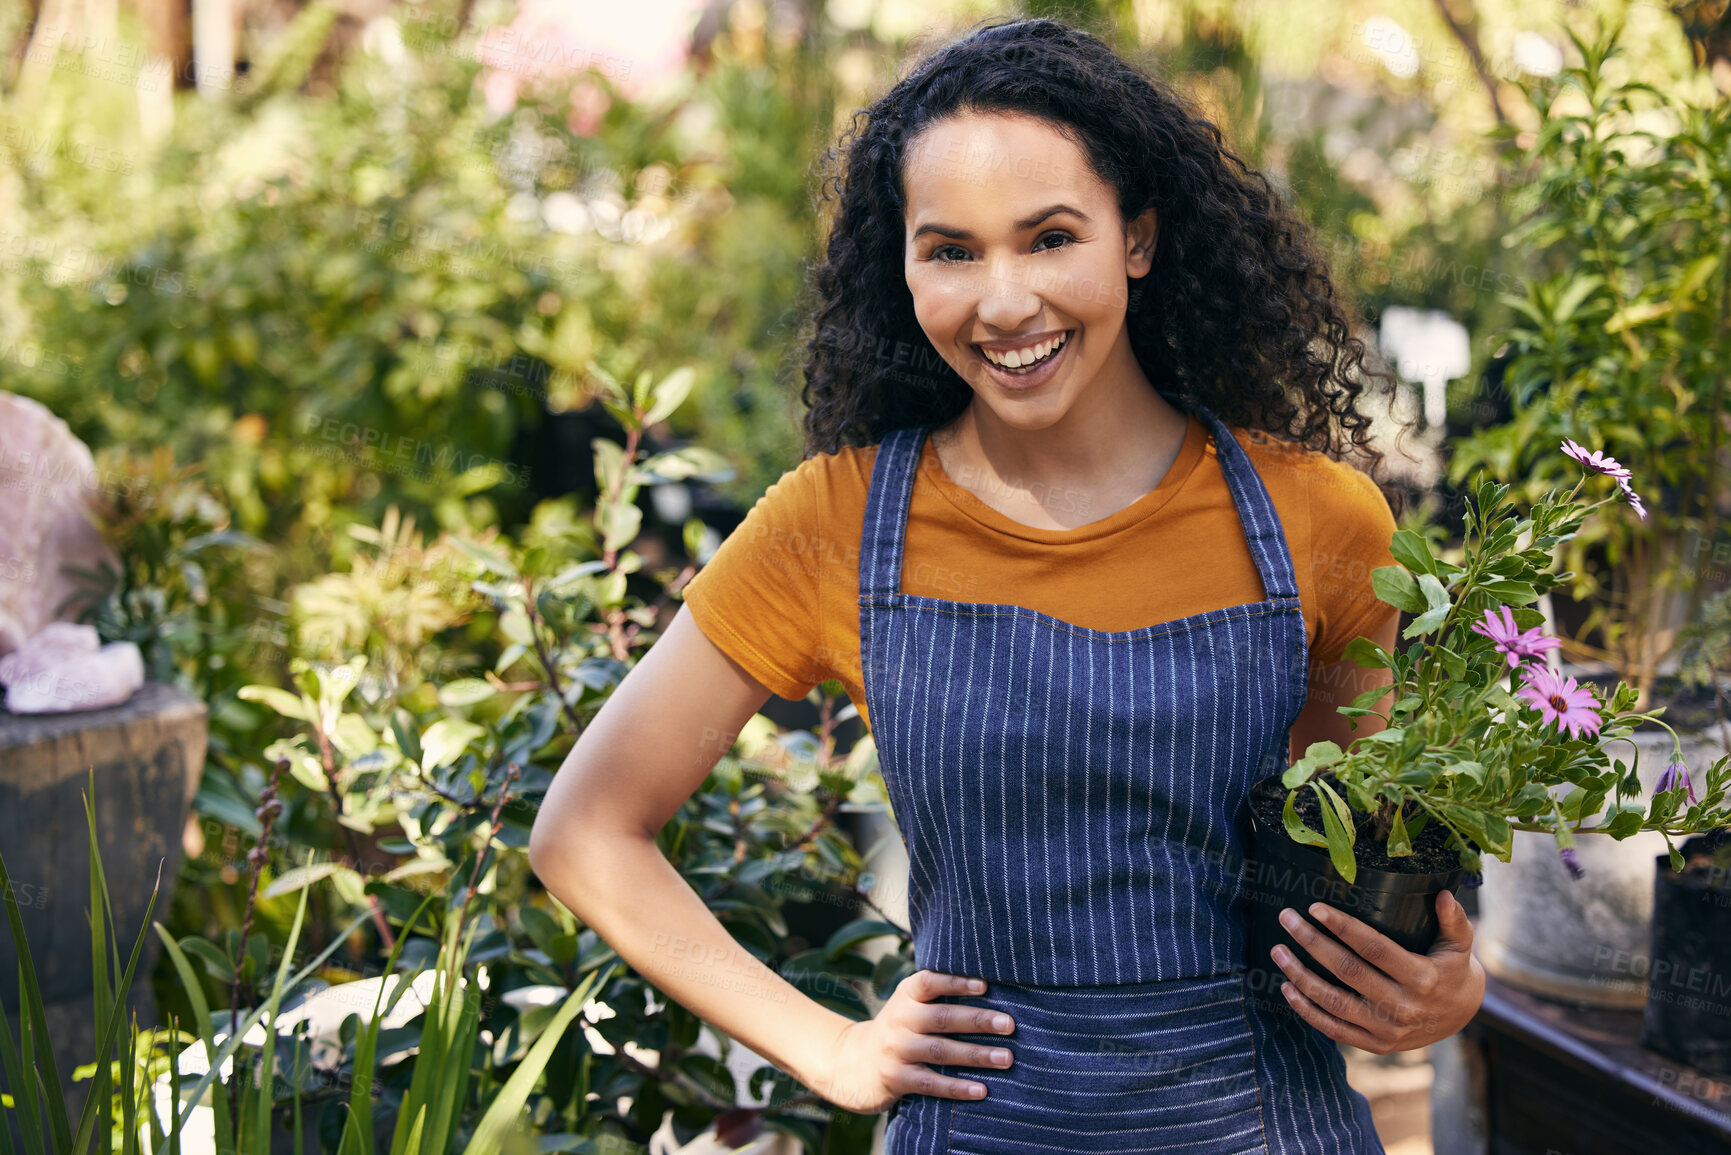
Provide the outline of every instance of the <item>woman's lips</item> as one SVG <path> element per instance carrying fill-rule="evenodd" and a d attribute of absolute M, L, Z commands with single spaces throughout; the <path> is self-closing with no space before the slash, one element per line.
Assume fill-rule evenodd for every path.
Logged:
<path fill-rule="evenodd" d="M 978 345 L 974 346 L 976 354 L 993 380 L 1002 387 L 1012 389 L 1027 389 L 1035 387 L 1050 379 L 1061 364 L 1065 362 L 1076 339 L 1075 330 L 1065 330 L 1063 344 L 1035 367 L 1027 370 L 1008 370 L 996 364 L 986 357 Z"/>

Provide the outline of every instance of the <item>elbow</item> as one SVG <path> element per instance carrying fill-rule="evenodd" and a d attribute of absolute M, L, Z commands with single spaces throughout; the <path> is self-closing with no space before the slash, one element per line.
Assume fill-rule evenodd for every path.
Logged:
<path fill-rule="evenodd" d="M 528 863 L 533 873 L 550 889 L 560 881 L 560 868 L 557 836 L 552 815 L 544 807 L 538 814 L 531 828 L 528 849 Z"/>

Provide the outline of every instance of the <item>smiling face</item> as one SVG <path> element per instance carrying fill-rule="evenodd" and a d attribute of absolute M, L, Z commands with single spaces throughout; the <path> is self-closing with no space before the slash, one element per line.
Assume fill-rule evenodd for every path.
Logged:
<path fill-rule="evenodd" d="M 1125 322 L 1129 278 L 1147 275 L 1158 228 L 1151 208 L 1125 227 L 1113 190 L 1094 173 L 1083 149 L 1046 122 L 1021 115 L 968 113 L 937 121 L 911 143 L 902 174 L 906 208 L 905 274 L 920 325 L 940 355 L 967 381 L 992 416 L 1015 428 L 1029 430 L 1051 427 L 1079 406 L 1108 405 L 1117 390 L 1148 387 L 1131 350 Z"/>

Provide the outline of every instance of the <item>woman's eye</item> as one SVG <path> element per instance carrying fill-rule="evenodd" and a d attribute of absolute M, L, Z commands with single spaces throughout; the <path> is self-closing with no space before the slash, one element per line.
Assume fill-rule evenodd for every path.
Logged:
<path fill-rule="evenodd" d="M 967 250 L 958 245 L 946 244 L 932 250 L 929 259 L 939 263 L 956 263 L 967 257 Z M 1062 231 L 1052 231 L 1043 235 L 1035 241 L 1034 251 L 1047 251 L 1074 242 L 1074 237 Z M 1065 243 L 1057 246 L 1048 246 L 1044 242 L 1055 239 Z M 943 255 L 950 252 L 962 254 L 961 258 L 950 258 Z"/>
<path fill-rule="evenodd" d="M 1054 231 L 1042 235 L 1036 243 L 1036 250 L 1046 241 L 1050 239 L 1057 239 L 1067 243 L 1073 241 L 1074 238 L 1063 232 Z"/>
<path fill-rule="evenodd" d="M 931 258 L 942 263 L 953 263 L 942 255 L 947 252 L 954 252 L 961 253 L 965 255 L 966 251 L 959 246 L 953 245 L 943 245 L 932 251 Z"/>

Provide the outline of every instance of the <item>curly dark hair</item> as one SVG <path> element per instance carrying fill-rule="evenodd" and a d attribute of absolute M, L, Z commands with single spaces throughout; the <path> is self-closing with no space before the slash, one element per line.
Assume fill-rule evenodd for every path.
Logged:
<path fill-rule="evenodd" d="M 931 52 L 852 122 L 820 160 L 819 213 L 836 200 L 826 257 L 812 272 L 803 388 L 805 455 L 832 452 L 847 444 L 870 445 L 900 426 L 947 423 L 961 414 L 974 394 L 968 383 L 939 356 L 919 324 L 904 273 L 903 160 L 916 136 L 936 122 L 958 114 L 999 112 L 1039 117 L 1079 144 L 1128 222 L 1152 205 L 1161 222 L 1150 273 L 1131 282 L 1126 324 L 1135 358 L 1154 387 L 1178 407 L 1199 400 L 1224 421 L 1338 457 L 1355 450 L 1369 459 L 1373 478 L 1384 455 L 1367 444 L 1370 419 L 1354 407 L 1369 378 L 1394 383 L 1385 369 L 1365 365 L 1366 345 L 1355 336 L 1313 232 L 1262 174 L 1251 169 L 1224 143 L 1222 132 L 1175 90 L 1120 57 L 1096 35 L 1050 18 L 981 22 L 960 38 Z"/>

